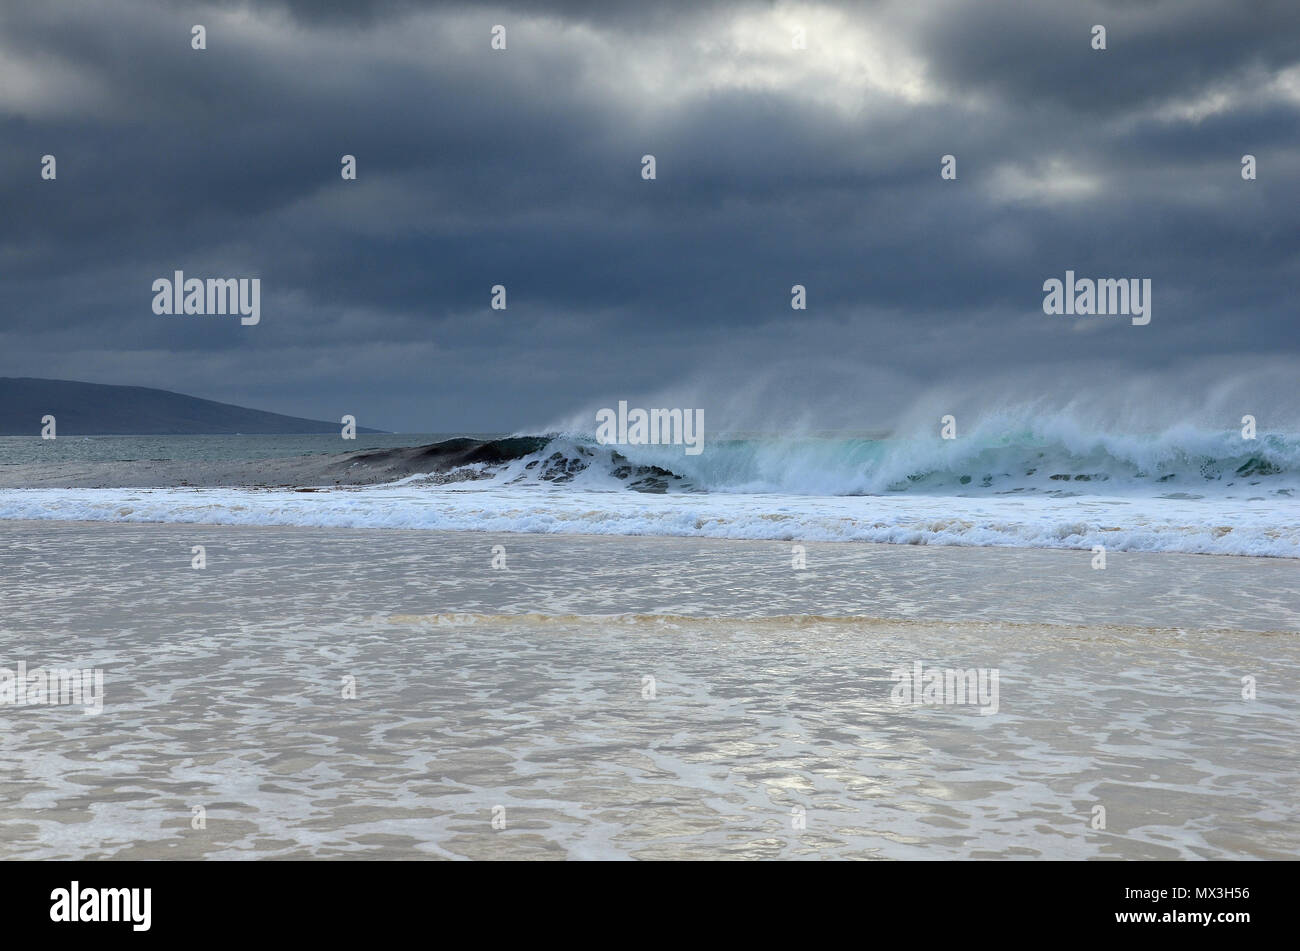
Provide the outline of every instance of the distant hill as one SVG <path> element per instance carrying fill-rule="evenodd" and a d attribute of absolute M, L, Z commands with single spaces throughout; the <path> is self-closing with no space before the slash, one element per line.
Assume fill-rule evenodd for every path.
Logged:
<path fill-rule="evenodd" d="M 198 398 L 159 389 L 30 378 L 0 378 L 0 435 L 40 435 L 41 418 L 48 414 L 56 417 L 57 435 L 286 434 L 339 433 L 342 424 L 299 418 Z M 358 433 L 384 432 L 380 430 L 357 426 Z"/>

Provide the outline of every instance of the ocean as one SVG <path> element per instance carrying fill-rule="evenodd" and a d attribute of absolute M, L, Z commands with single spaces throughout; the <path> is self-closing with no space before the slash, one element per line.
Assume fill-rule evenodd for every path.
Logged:
<path fill-rule="evenodd" d="M 336 435 L 302 434 L 274 435 L 105 435 L 88 436 L 66 435 L 53 440 L 44 440 L 31 436 L 0 436 L 0 466 L 39 465 L 43 464 L 132 462 L 169 460 L 215 462 L 243 461 L 332 454 L 362 449 L 387 448 L 433 443 L 461 435 L 477 435 L 481 438 L 492 438 L 503 434 L 430 433 L 426 434 L 372 434 L 358 433 L 355 440 L 343 441 Z"/>
<path fill-rule="evenodd" d="M 993 429 L 959 440 L 906 440 L 880 436 L 718 437 L 697 457 L 676 446 L 604 446 L 583 435 L 470 436 L 477 448 L 448 462 L 435 453 L 427 465 L 403 458 L 401 469 L 392 468 L 398 448 L 451 443 L 452 433 L 359 436 L 355 442 L 328 436 L 68 437 L 45 443 L 34 437 L 0 438 L 0 518 L 92 520 L 670 536 L 909 544 L 1157 551 L 1300 558 L 1300 435 L 1269 432 L 1247 441 L 1238 434 L 1181 428 L 1154 435 L 1093 433 L 1060 424 L 1035 431 Z M 359 460 L 343 454 L 374 450 Z"/>

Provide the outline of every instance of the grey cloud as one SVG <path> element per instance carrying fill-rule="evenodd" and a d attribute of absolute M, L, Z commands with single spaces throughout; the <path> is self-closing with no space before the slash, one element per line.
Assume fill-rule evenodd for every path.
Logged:
<path fill-rule="evenodd" d="M 776 81 L 737 80 L 689 52 L 698 32 L 775 5 L 511 4 L 492 10 L 445 3 L 292 4 L 263 9 L 231 36 L 211 26 L 207 52 L 188 49 L 189 23 L 226 16 L 236 7 L 120 0 L 98 9 L 54 3 L 0 13 L 0 49 L 50 85 L 0 97 L 0 310 L 0 374 L 146 384 L 318 418 L 345 397 L 371 425 L 408 429 L 517 429 L 619 397 L 618 388 L 703 387 L 721 401 L 755 377 L 805 380 L 790 397 L 856 420 L 856 403 L 886 418 L 937 378 L 987 378 L 1072 359 L 1138 375 L 1202 361 L 1296 357 L 1293 291 L 1300 283 L 1298 86 L 1289 94 L 1278 78 L 1300 63 L 1300 24 L 1293 4 L 1258 3 L 1247 17 L 1220 3 L 1072 4 L 1055 10 L 1010 3 L 840 5 L 848 20 L 871 23 L 920 62 L 937 95 L 911 104 L 873 87 L 829 102 L 805 83 L 781 83 L 781 59 L 762 60 Z M 1112 323 L 1089 331 L 1041 314 L 1041 282 L 1069 268 L 1090 276 L 1150 276 L 1157 290 L 1154 323 L 1141 331 Z M 177 267 L 193 276 L 262 275 L 264 323 L 249 329 L 152 315 L 150 282 Z M 671 49 L 675 96 L 638 99 L 629 84 L 655 49 Z M 520 25 L 504 55 L 488 51 L 486 25 L 511 15 Z M 1228 106 L 1183 119 L 1169 109 L 1221 92 Z M 817 366 L 868 367 L 860 392 Z M 1091 23 L 1107 23 L 1111 49 L 1094 54 L 1086 44 Z M 360 180 L 342 183 L 337 163 L 344 152 L 358 155 Z M 38 180 L 39 156 L 58 154 L 59 181 Z M 1241 153 L 1258 154 L 1260 181 L 1240 180 Z M 509 286 L 509 311 L 488 310 L 492 284 Z M 939 181 L 939 156 L 958 155 L 958 181 Z M 789 310 L 791 284 L 808 286 L 809 311 Z M 437 41 L 425 57 L 400 46 L 409 35 Z M 657 155 L 659 180 L 640 180 L 639 157 Z M 707 70 L 727 81 L 692 85 Z"/>

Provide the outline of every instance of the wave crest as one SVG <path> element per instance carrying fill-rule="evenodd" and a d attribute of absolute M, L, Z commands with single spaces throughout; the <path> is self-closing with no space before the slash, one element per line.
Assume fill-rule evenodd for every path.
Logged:
<path fill-rule="evenodd" d="M 1010 429 L 987 425 L 954 440 L 844 437 L 719 438 L 707 442 L 703 454 L 688 457 L 680 446 L 605 446 L 588 436 L 552 434 L 490 441 L 478 446 L 479 460 L 438 467 L 437 480 L 480 478 L 510 484 L 533 482 L 599 488 L 626 487 L 646 492 L 693 491 L 838 496 L 842 495 L 1047 493 L 1052 494 L 1208 494 L 1220 492 L 1291 495 L 1300 485 L 1300 437 L 1268 433 L 1248 441 L 1236 433 L 1206 431 L 1183 427 L 1156 434 L 1089 433 L 1065 422 Z"/>

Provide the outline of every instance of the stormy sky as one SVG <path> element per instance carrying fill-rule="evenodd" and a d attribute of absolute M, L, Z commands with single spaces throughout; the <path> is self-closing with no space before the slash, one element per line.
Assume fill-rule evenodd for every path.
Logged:
<path fill-rule="evenodd" d="M 1213 404 L 1215 413 L 1295 414 L 1300 256 L 1300 8 L 1293 0 L 1121 0 L 830 3 L 542 2 L 467 5 L 411 2 L 174 3 L 153 0 L 0 5 L 0 374 L 152 386 L 274 411 L 405 431 L 514 431 L 556 426 L 624 398 L 641 405 L 704 407 L 711 430 L 797 424 L 823 429 L 891 426 L 917 407 L 1021 399 L 1118 403 L 1150 413 Z M 1152 323 L 1044 315 L 1042 282 L 1070 269 L 1082 276 L 1152 280 Z M 189 277 L 260 277 L 262 322 L 153 314 L 151 283 L 180 269 Z M 793 284 L 807 286 L 807 311 L 790 309 Z M 489 308 L 492 285 L 506 285 L 507 310 Z M 357 156 L 357 181 L 340 177 L 342 155 Z M 1258 180 L 1242 180 L 1242 155 L 1256 156 Z M 956 156 L 956 180 L 940 179 L 942 155 Z M 57 179 L 41 180 L 44 154 L 56 156 Z M 642 180 L 642 155 L 656 156 L 656 180 Z M 206 27 L 206 50 L 191 49 L 192 25 Z M 1093 25 L 1105 25 L 1107 49 L 1092 49 Z M 495 24 L 506 27 L 506 50 L 490 48 Z"/>

